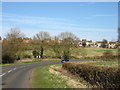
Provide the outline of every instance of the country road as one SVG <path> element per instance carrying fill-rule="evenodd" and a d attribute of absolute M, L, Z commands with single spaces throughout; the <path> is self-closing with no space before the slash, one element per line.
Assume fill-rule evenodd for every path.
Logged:
<path fill-rule="evenodd" d="M 49 62 L 40 62 L 36 63 L 22 64 L 17 64 L 9 66 L 2 67 L 2 75 L 1 73 L 0 77 L 2 77 L 2 81 L 1 85 L 2 83 L 2 88 L 29 88 L 29 87 L 28 85 L 31 73 L 31 72 L 33 68 L 47 65 L 56 64 L 60 64 L 60 61 L 51 61 Z M 74 62 L 83 61 L 87 61 L 85 60 L 73 60 Z"/>

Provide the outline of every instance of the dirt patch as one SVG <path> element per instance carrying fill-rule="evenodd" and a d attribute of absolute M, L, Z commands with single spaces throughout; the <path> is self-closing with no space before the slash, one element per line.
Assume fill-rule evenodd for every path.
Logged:
<path fill-rule="evenodd" d="M 23 60 L 19 60 L 18 62 L 22 62 L 29 61 L 33 61 L 33 59 L 21 59 Z"/>
<path fill-rule="evenodd" d="M 18 62 L 22 62 L 31 61 L 39 61 L 37 60 L 42 61 L 47 61 L 54 60 L 52 61 L 57 60 L 62 60 L 60 59 L 21 59 L 23 60 L 19 60 Z"/>

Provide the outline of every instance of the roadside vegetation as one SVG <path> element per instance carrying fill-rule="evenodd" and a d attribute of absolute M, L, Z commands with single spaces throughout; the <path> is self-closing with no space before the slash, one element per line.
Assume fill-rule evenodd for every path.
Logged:
<path fill-rule="evenodd" d="M 117 62 L 103 61 L 104 62 L 98 61 L 88 61 L 90 62 L 85 61 L 87 62 L 82 62 L 72 63 L 70 62 L 61 64 L 53 65 L 49 65 L 41 67 L 40 67 L 33 69 L 29 84 L 30 88 L 99 88 L 103 87 L 114 88 L 119 86 L 118 84 L 119 80 L 118 77 L 119 77 L 119 73 L 115 73 L 119 71 L 117 71 L 117 67 L 118 63 Z M 118 76 L 116 76 L 117 74 Z M 109 79 L 109 83 L 108 81 Z M 114 81 L 115 79 L 115 83 Z"/>
<path fill-rule="evenodd" d="M 0 66 L 8 66 L 13 65 L 15 64 L 0 64 Z"/>
<path fill-rule="evenodd" d="M 65 80 L 60 78 L 60 77 L 49 72 L 50 65 L 46 66 L 40 67 L 33 69 L 32 74 L 30 81 L 30 85 L 29 83 L 30 88 L 69 88 L 72 86 L 68 86 Z"/>
<path fill-rule="evenodd" d="M 75 77 L 71 74 L 66 72 L 66 70 L 62 70 L 61 65 L 62 64 L 57 64 L 59 65 L 51 65 L 40 67 L 33 69 L 33 71 L 31 77 L 30 82 L 29 84 L 30 88 L 92 88 L 97 86 L 93 86 L 88 83 L 82 79 L 80 77 L 79 79 Z"/>
<path fill-rule="evenodd" d="M 62 68 L 66 70 L 72 74 L 82 78 L 86 81 L 90 83 L 91 85 L 95 85 L 100 88 L 119 88 L 120 86 L 120 70 L 119 70 L 120 68 L 118 66 L 118 62 L 107 62 L 109 61 L 105 62 L 105 61 L 103 62 L 91 62 L 75 63 L 71 62 L 65 63 L 63 63 Z"/>

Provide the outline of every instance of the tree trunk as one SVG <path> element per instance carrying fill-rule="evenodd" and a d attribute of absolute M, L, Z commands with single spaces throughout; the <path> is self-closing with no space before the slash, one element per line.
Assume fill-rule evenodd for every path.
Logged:
<path fill-rule="evenodd" d="M 41 48 L 41 53 L 40 54 L 41 58 L 43 58 L 43 54 L 44 50 L 42 46 Z"/>

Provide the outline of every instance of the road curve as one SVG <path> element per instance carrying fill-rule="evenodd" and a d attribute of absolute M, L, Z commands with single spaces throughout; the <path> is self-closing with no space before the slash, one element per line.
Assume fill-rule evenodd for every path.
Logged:
<path fill-rule="evenodd" d="M 2 81 L 1 85 L 2 83 L 2 88 L 29 88 L 28 84 L 30 77 L 30 76 L 32 69 L 38 67 L 48 65 L 56 64 L 60 64 L 60 61 L 52 61 L 48 62 L 40 62 L 36 63 L 22 64 L 17 64 L 10 66 L 6 66 L 2 68 L 2 75 L 1 73 L 0 77 L 2 77 Z M 87 61 L 85 60 L 73 60 L 74 62 L 83 61 Z"/>

